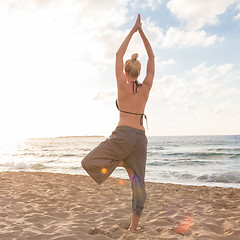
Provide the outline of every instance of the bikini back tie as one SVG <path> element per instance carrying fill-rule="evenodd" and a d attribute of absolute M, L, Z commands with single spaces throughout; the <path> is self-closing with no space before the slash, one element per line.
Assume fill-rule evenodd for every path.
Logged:
<path fill-rule="evenodd" d="M 135 81 L 134 81 L 129 82 L 133 84 L 133 92 L 134 94 L 137 93 L 137 88 L 142 86 L 141 82 L 140 84 L 137 80 Z M 136 85 L 136 89 L 135 87 Z"/>

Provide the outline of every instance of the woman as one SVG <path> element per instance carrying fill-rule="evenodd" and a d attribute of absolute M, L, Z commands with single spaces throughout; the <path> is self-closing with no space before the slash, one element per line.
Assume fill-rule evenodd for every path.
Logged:
<path fill-rule="evenodd" d="M 100 184 L 106 180 L 117 167 L 125 167 L 131 180 L 132 192 L 132 219 L 129 231 L 135 231 L 141 216 L 146 198 L 145 185 L 144 181 L 147 152 L 147 139 L 145 135 L 145 130 L 143 124 L 143 118 L 147 116 L 144 113 L 145 107 L 153 81 L 155 68 L 154 63 L 154 55 L 150 44 L 142 29 L 140 14 L 139 13 L 136 22 L 132 29 L 121 45 L 116 54 L 116 63 L 115 68 L 118 91 L 118 98 L 115 103 L 120 113 L 120 119 L 116 128 L 108 139 L 101 143 L 82 160 L 82 166 L 95 181 Z M 145 78 L 141 85 L 137 80 L 141 69 L 141 63 L 137 60 L 138 54 L 133 54 L 132 59 L 128 60 L 123 65 L 123 57 L 130 41 L 134 33 L 139 32 L 148 56 L 147 70 Z"/>

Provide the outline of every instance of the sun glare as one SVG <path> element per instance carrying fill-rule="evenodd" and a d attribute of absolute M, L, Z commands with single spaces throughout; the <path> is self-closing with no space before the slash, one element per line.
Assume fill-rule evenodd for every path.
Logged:
<path fill-rule="evenodd" d="M 12 146 L 19 145 L 23 144 L 26 140 L 26 137 L 17 136 L 13 136 L 5 135 L 7 136 L 1 135 L 0 138 L 0 145 L 10 145 Z"/>

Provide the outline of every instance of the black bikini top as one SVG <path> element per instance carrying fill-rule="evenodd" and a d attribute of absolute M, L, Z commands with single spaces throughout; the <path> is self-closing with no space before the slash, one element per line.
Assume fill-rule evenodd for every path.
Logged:
<path fill-rule="evenodd" d="M 134 113 L 122 110 L 120 110 L 117 102 L 117 98 L 116 100 L 116 106 L 119 111 L 125 113 L 135 115 L 139 115 L 141 116 L 140 120 L 140 124 L 143 125 L 143 117 L 145 118 L 147 125 L 147 127 L 148 129 L 147 116 L 143 113 L 144 114 L 140 113 Z M 133 92 L 134 94 L 137 93 L 137 88 L 142 86 L 141 82 L 140 84 L 137 80 L 135 81 L 134 81 L 129 82 L 133 84 Z"/>

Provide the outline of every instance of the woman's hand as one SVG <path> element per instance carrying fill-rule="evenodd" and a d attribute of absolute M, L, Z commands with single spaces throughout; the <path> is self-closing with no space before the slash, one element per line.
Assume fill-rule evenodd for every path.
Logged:
<path fill-rule="evenodd" d="M 142 23 L 141 22 L 141 18 L 139 13 L 138 16 L 134 26 L 133 26 L 132 30 L 134 33 L 138 31 L 141 27 Z"/>
<path fill-rule="evenodd" d="M 139 33 L 143 31 L 142 28 L 142 24 L 141 22 L 138 28 Z"/>

